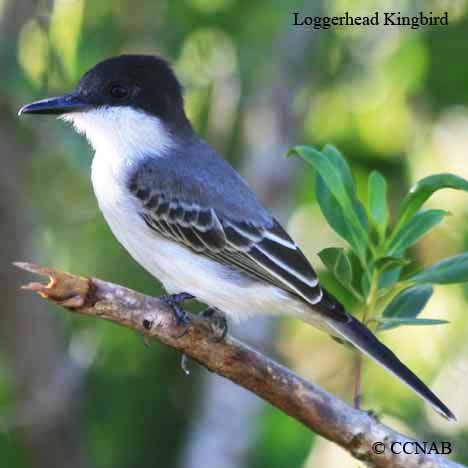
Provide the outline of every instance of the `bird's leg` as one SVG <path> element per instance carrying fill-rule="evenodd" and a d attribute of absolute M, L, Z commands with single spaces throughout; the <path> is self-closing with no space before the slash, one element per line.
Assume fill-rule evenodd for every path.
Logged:
<path fill-rule="evenodd" d="M 214 307 L 209 307 L 201 313 L 201 316 L 206 319 L 209 319 L 214 333 L 214 337 L 213 339 L 216 343 L 224 340 L 227 334 L 228 330 L 228 323 L 226 318 L 224 314 L 218 309 Z"/>
<path fill-rule="evenodd" d="M 178 326 L 182 325 L 186 326 L 189 322 L 189 318 L 187 314 L 184 309 L 180 305 L 180 303 L 189 300 L 194 299 L 194 296 L 185 292 L 176 294 L 166 295 L 159 297 L 160 300 L 171 308 L 175 316 L 176 320 Z"/>
<path fill-rule="evenodd" d="M 214 333 L 213 341 L 218 342 L 222 341 L 226 337 L 228 330 L 228 324 L 226 319 L 224 315 L 220 310 L 213 307 L 209 307 L 200 314 L 202 318 L 209 320 Z M 183 371 L 187 376 L 191 373 L 188 365 L 189 359 L 187 355 L 183 352 L 181 360 L 181 367 Z"/>
<path fill-rule="evenodd" d="M 180 306 L 180 302 L 182 302 L 196 298 L 194 296 L 185 292 L 175 294 L 162 296 L 159 299 L 166 304 L 171 307 L 176 319 L 176 322 L 178 326 L 182 325 L 187 326 L 189 322 L 189 318 L 187 314 L 184 309 Z M 188 359 L 185 353 L 182 353 L 181 362 L 181 367 L 185 374 L 187 375 L 191 374 L 188 368 Z M 182 337 L 187 331 L 186 329 L 178 338 Z"/>

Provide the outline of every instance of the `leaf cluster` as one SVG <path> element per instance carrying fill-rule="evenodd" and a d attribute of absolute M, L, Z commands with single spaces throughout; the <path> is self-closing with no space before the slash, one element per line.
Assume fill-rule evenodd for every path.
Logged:
<path fill-rule="evenodd" d="M 345 302 L 354 304 L 353 309 L 360 311 L 365 322 L 375 322 L 377 331 L 386 330 L 404 325 L 431 325 L 448 323 L 444 320 L 417 318 L 433 295 L 433 284 L 454 284 L 468 281 L 468 253 L 463 253 L 440 261 L 428 267 L 417 270 L 409 255 L 409 249 L 441 222 L 450 213 L 439 209 L 421 209 L 432 193 L 445 188 L 468 191 L 468 181 L 453 174 L 437 174 L 421 179 L 409 191 L 402 201 L 393 224 L 390 223 L 390 215 L 387 197 L 388 183 L 381 173 L 374 171 L 368 177 L 368 198 L 364 201 L 358 197 L 355 182 L 347 161 L 335 147 L 327 144 L 321 151 L 309 146 L 296 146 L 288 154 L 299 156 L 315 169 L 315 187 L 317 201 L 326 220 L 335 232 L 348 243 L 348 248 L 332 247 L 319 251 L 319 257 L 336 282 L 341 285 L 347 296 Z"/>

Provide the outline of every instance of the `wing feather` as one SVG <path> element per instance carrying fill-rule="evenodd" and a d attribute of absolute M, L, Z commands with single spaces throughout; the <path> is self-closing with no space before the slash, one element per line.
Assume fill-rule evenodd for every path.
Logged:
<path fill-rule="evenodd" d="M 301 298 L 311 305 L 316 305 L 321 301 L 323 294 L 316 275 L 309 262 L 294 242 L 279 224 L 273 219 L 269 225 L 262 225 L 220 217 L 213 208 L 202 207 L 195 203 L 168 197 L 161 193 L 150 193 L 142 189 L 137 189 L 133 193 L 142 203 L 141 215 L 147 225 L 161 236 L 178 242 L 198 253 L 230 266 L 234 266 L 248 274 L 285 290 Z M 323 313 L 341 321 L 348 318 L 337 310 L 319 310 Z"/>

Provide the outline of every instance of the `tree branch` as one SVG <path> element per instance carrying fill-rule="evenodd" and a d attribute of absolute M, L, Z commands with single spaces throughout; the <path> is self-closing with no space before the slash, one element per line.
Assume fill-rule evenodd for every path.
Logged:
<path fill-rule="evenodd" d="M 27 263 L 15 263 L 19 268 L 51 278 L 49 284 L 31 283 L 22 288 L 33 291 L 70 311 L 111 321 L 153 338 L 184 353 L 211 371 L 251 391 L 322 436 L 346 449 L 351 455 L 373 467 L 431 468 L 436 467 L 452 468 L 461 466 L 439 455 L 393 454 L 389 446 L 394 442 L 403 444 L 412 440 L 382 424 L 369 414 L 352 408 L 315 385 L 304 380 L 286 368 L 229 336 L 222 342 L 214 342 L 212 330 L 208 321 L 193 316 L 186 333 L 176 323 L 171 309 L 157 298 L 147 296 L 120 286 L 94 278 L 86 278 Z M 373 448 L 377 442 L 385 444 L 385 452 L 379 455 Z M 399 445 L 396 451 L 402 451 Z"/>

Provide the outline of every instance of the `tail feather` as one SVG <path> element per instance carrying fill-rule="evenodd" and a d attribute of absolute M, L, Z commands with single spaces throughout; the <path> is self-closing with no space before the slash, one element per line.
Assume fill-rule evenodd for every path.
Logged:
<path fill-rule="evenodd" d="M 328 321 L 328 323 L 340 336 L 344 338 L 365 354 L 387 369 L 421 397 L 434 408 L 434 410 L 450 421 L 456 421 L 455 417 L 445 404 L 407 367 L 403 364 L 393 352 L 381 342 L 377 338 L 366 326 L 350 315 L 350 320 L 346 322 Z"/>

